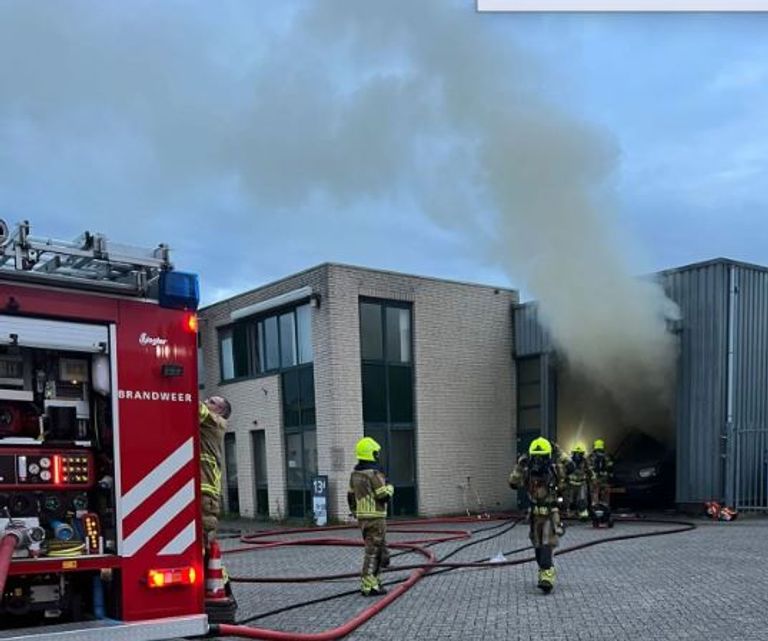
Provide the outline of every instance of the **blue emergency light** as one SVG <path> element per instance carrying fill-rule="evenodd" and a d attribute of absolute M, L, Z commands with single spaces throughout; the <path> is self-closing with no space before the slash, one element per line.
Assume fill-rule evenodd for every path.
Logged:
<path fill-rule="evenodd" d="M 187 310 L 193 311 L 197 309 L 199 302 L 199 288 L 198 275 L 191 273 L 172 271 L 165 271 L 160 273 L 159 284 L 159 303 L 162 307 Z"/>

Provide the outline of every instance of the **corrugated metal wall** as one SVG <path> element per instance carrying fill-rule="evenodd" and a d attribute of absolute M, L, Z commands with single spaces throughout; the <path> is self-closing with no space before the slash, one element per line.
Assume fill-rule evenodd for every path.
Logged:
<path fill-rule="evenodd" d="M 736 296 L 735 341 L 736 353 L 734 373 L 735 390 L 734 405 L 734 422 L 741 427 L 754 429 L 768 427 L 768 272 L 738 267 L 736 271 Z"/>
<path fill-rule="evenodd" d="M 661 282 L 668 296 L 678 304 L 682 316 L 676 406 L 677 432 L 677 480 L 676 499 L 678 503 L 695 503 L 721 497 L 723 490 L 724 445 L 722 438 L 725 434 L 728 318 L 728 266 L 724 263 L 709 263 L 700 266 L 667 272 L 661 275 Z"/>
<path fill-rule="evenodd" d="M 551 347 L 549 336 L 538 320 L 538 306 L 534 301 L 513 307 L 513 321 L 515 354 L 518 358 L 540 354 L 550 351 Z"/>
<path fill-rule="evenodd" d="M 734 331 L 735 353 L 734 359 L 733 434 L 737 450 L 732 458 L 735 492 L 734 501 L 743 507 L 751 507 L 761 509 L 768 507 L 768 415 L 768 271 L 740 266 L 735 269 L 735 318 Z"/>

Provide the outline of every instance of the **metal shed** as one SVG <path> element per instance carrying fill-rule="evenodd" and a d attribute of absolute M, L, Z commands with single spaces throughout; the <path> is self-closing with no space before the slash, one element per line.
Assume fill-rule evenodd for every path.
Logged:
<path fill-rule="evenodd" d="M 768 268 L 720 258 L 660 272 L 656 277 L 668 295 L 680 307 L 681 319 L 675 328 L 680 344 L 675 412 L 677 455 L 676 501 L 680 504 L 691 504 L 713 499 L 723 500 L 742 509 L 768 510 Z M 514 332 L 517 360 L 554 353 L 552 344 L 537 320 L 537 304 L 527 303 L 514 309 Z M 554 407 L 541 425 L 541 433 L 551 433 Z M 541 363 L 554 362 L 550 355 Z"/>

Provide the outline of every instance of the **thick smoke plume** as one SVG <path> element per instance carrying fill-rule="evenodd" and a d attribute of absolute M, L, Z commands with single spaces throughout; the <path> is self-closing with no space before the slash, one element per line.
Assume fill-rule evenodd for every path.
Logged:
<path fill-rule="evenodd" d="M 371 203 L 388 203 L 393 212 L 408 211 L 471 241 L 486 260 L 503 265 L 515 285 L 523 281 L 539 300 L 542 317 L 571 365 L 628 407 L 665 402 L 673 352 L 661 312 L 665 300 L 659 288 L 631 277 L 612 222 L 608 184 L 618 153 L 605 136 L 540 98 L 545 77 L 530 58 L 503 40 L 501 17 L 475 14 L 473 1 L 414 0 L 323 0 L 271 15 L 270 29 L 258 30 L 261 3 L 138 3 L 3 2 L 0 24 L 0 143 L 0 164 L 10 172 L 35 161 L 34 146 L 46 148 L 45 158 L 102 177 L 105 164 L 125 181 L 82 190 L 82 206 L 114 212 L 115 200 L 127 199 L 137 208 L 125 224 L 150 221 L 141 211 L 178 211 L 180 193 L 197 195 L 202 202 L 229 200 L 216 210 L 216 223 L 237 230 L 247 252 L 248 231 L 258 223 L 241 212 L 268 211 L 297 217 L 296 226 L 310 225 L 313 211 L 338 211 L 343 224 Z M 212 234 L 210 220 L 198 215 L 201 251 Z M 264 242 L 255 230 L 250 247 Z M 110 153 L 117 140 L 120 154 Z"/>

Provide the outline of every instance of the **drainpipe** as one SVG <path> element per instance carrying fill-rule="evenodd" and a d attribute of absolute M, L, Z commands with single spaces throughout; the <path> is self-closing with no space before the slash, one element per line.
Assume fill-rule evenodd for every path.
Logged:
<path fill-rule="evenodd" d="M 730 265 L 728 275 L 727 350 L 726 377 L 726 419 L 725 432 L 722 437 L 725 441 L 724 463 L 725 477 L 725 499 L 726 505 L 733 507 L 736 501 L 737 487 L 738 462 L 737 458 L 738 454 L 735 441 L 734 418 L 734 372 L 736 328 L 736 296 L 738 292 L 738 287 L 736 266 Z"/>

